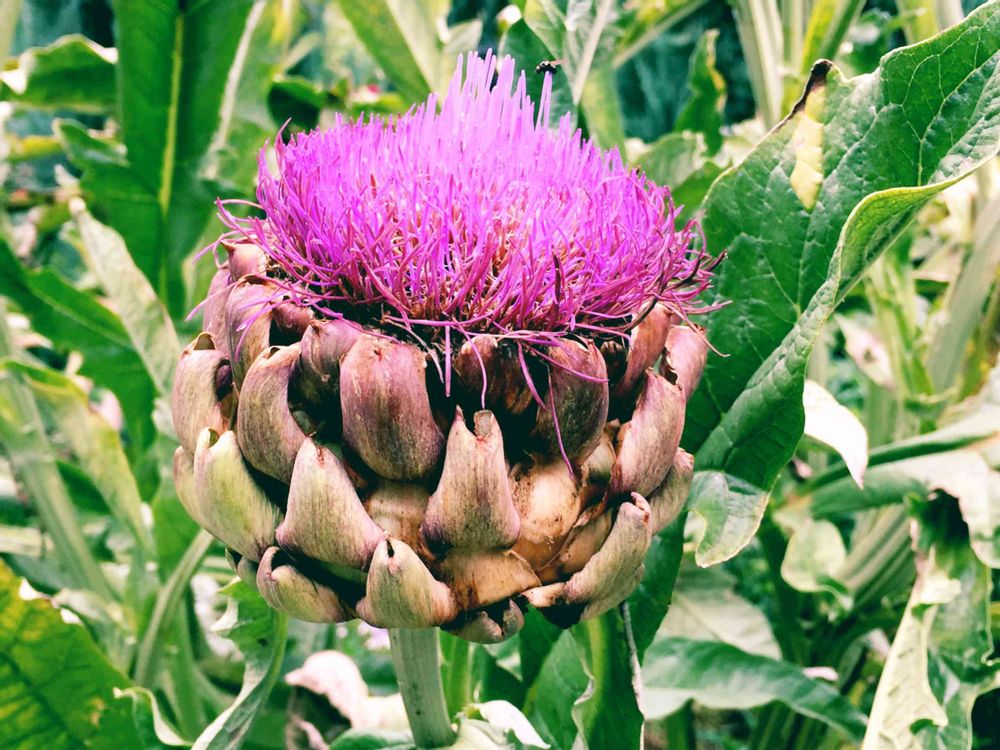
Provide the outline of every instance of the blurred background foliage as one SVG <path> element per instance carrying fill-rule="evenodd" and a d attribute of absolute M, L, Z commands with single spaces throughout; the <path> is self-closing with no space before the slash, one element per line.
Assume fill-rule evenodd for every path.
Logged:
<path fill-rule="evenodd" d="M 822 167 L 825 201 L 803 213 L 777 182 L 802 144 L 801 111 L 766 137 L 799 99 L 815 59 L 830 57 L 847 77 L 875 72 L 883 55 L 959 22 L 979 4 L 974 0 L 472 0 L 0 0 L 0 601 L 0 748 L 135 747 L 372 748 L 406 746 L 406 728 L 382 631 L 284 621 L 233 575 L 220 547 L 186 516 L 172 489 L 170 461 L 175 443 L 166 405 L 179 344 L 200 329 L 191 313 L 215 267 L 194 257 L 219 234 L 215 197 L 253 199 L 257 152 L 266 139 L 372 112 L 395 115 L 445 87 L 460 52 L 492 49 L 513 55 L 538 93 L 537 63 L 556 60 L 554 106 L 603 147 L 616 147 L 659 182 L 732 254 L 720 272 L 719 293 L 733 302 L 710 335 L 721 354 L 710 366 L 684 440 L 700 468 L 687 513 L 654 541 L 643 585 L 621 611 L 562 633 L 533 614 L 519 637 L 495 646 L 474 646 L 441 634 L 449 708 L 490 728 L 468 747 L 632 748 L 720 748 L 1000 748 L 993 640 L 1000 614 L 994 591 L 1000 559 L 1000 371 L 996 370 L 1000 305 L 1000 192 L 996 174 L 998 14 L 994 3 L 964 25 L 983 44 L 955 53 L 964 35 L 920 47 L 954 89 L 930 92 L 921 73 L 886 69 L 876 74 L 938 112 L 955 136 L 914 204 L 851 211 L 885 183 L 893 159 L 910 160 L 905 130 L 844 134 L 884 104 L 873 96 L 852 114 L 806 111 L 847 147 L 871 146 L 849 165 L 861 186 Z M 790 305 L 775 304 L 767 277 L 800 267 L 822 242 L 817 280 Z M 867 243 L 859 260 L 838 234 L 850 215 L 897 230 Z M 833 225 L 833 239 L 805 239 L 811 215 Z M 769 371 L 792 373 L 787 383 L 759 385 Z M 801 351 L 787 343 L 798 333 L 810 341 Z"/>

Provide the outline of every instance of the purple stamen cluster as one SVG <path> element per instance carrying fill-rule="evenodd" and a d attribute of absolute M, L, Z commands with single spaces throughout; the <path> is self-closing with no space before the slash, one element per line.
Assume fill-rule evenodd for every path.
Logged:
<path fill-rule="evenodd" d="M 265 218 L 239 218 L 221 204 L 221 215 L 231 230 L 223 239 L 252 241 L 262 247 L 277 270 L 275 281 L 286 295 L 324 315 L 406 330 L 425 343 L 443 340 L 451 348 L 451 334 L 491 333 L 534 345 L 548 345 L 567 335 L 616 335 L 628 330 L 658 300 L 686 319 L 695 298 L 709 283 L 714 260 L 706 255 L 696 222 L 675 230 L 678 214 L 669 192 L 623 164 L 618 150 L 604 151 L 582 137 L 567 115 L 550 129 L 551 79 L 546 76 L 536 116 L 523 73 L 516 79 L 513 59 L 469 55 L 457 70 L 441 107 L 434 96 L 399 118 L 337 119 L 330 129 L 297 135 L 275 144 L 277 172 L 269 170 L 266 147 L 260 152 L 257 200 Z"/>

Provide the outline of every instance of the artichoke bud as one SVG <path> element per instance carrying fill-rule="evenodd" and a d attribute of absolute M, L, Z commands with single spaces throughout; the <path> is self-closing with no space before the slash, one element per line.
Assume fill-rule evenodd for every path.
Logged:
<path fill-rule="evenodd" d="M 548 388 L 544 401 L 544 407 L 540 406 L 533 435 L 546 453 L 558 455 L 561 451 L 572 461 L 586 457 L 598 442 L 607 421 L 609 402 L 606 363 L 593 342 L 582 343 L 566 340 L 547 349 L 546 356 L 552 360 L 548 369 Z"/>
<path fill-rule="evenodd" d="M 514 416 L 522 415 L 532 403 L 533 399 L 522 369 L 515 345 L 502 345 L 495 336 L 485 334 L 475 336 L 463 344 L 454 358 L 452 366 L 458 381 L 468 394 L 470 402 L 499 413 Z M 486 378 L 484 395 L 484 373 Z"/>
<path fill-rule="evenodd" d="M 363 333 L 359 327 L 342 319 L 314 320 L 306 329 L 302 337 L 299 361 L 295 376 L 294 384 L 299 397 L 309 404 L 328 408 L 335 405 L 339 413 L 340 365 L 341 359 Z"/>
<path fill-rule="evenodd" d="M 203 330 L 211 335 L 216 348 L 224 354 L 227 359 L 231 358 L 229 347 L 225 310 L 231 287 L 228 265 L 227 263 L 215 273 L 210 284 L 203 308 Z"/>
<path fill-rule="evenodd" d="M 467 427 L 461 408 L 457 408 L 455 418 L 448 437 L 442 474 L 437 489 L 430 498 L 421 533 L 432 550 L 445 550 L 452 548 L 487 550 L 511 547 L 517 540 L 520 527 L 520 518 L 514 505 L 507 473 L 501 429 L 491 411 L 480 410 L 473 416 L 474 432 Z"/>
<path fill-rule="evenodd" d="M 385 535 L 366 511 L 342 462 L 333 451 L 307 438 L 302 444 L 296 456 L 290 484 L 285 519 L 277 530 L 277 541 L 282 548 L 320 561 L 358 570 L 367 569 L 375 548 Z"/>
<path fill-rule="evenodd" d="M 601 547 L 580 570 L 563 583 L 550 584 L 526 591 L 525 598 L 533 605 L 542 609 L 543 613 L 562 625 L 596 616 L 617 605 L 629 595 L 642 575 L 642 562 L 651 540 L 650 507 L 640 495 L 633 493 L 630 500 L 619 505 L 611 532 Z"/>
<path fill-rule="evenodd" d="M 521 518 L 520 535 L 513 549 L 537 568 L 545 566 L 557 552 L 579 516 L 581 511 L 581 500 L 575 479 L 561 460 L 555 459 L 534 465 L 526 470 L 514 470 L 518 475 L 514 482 L 514 502 Z"/>
<path fill-rule="evenodd" d="M 383 477 L 400 480 L 415 480 L 425 478 L 437 468 L 444 446 L 444 436 L 432 412 L 426 384 L 426 364 L 424 355 L 414 346 L 366 334 L 357 340 L 341 361 L 340 384 L 344 441 L 366 464 Z"/>
<path fill-rule="evenodd" d="M 510 638 L 524 627 L 524 616 L 522 611 L 512 598 L 475 612 L 471 618 L 464 621 L 460 620 L 446 626 L 451 633 L 466 640 L 487 644 L 497 643 Z"/>
<path fill-rule="evenodd" d="M 547 583 L 580 571 L 605 542 L 611 530 L 613 517 L 606 502 L 585 509 L 568 534 L 553 560 L 540 572 L 540 578 Z"/>
<path fill-rule="evenodd" d="M 306 436 L 290 409 L 288 400 L 289 382 L 299 355 L 299 344 L 284 347 L 272 347 L 258 356 L 247 373 L 240 392 L 236 432 L 245 458 L 256 469 L 285 483 L 290 481 L 297 454 Z"/>
<path fill-rule="evenodd" d="M 580 493 L 582 501 L 585 506 L 600 499 L 605 493 L 609 484 L 616 459 L 615 446 L 607 428 L 602 434 L 596 447 L 581 465 L 579 471 L 581 480 Z"/>
<path fill-rule="evenodd" d="M 662 374 L 674 377 L 684 396 L 685 400 L 690 398 L 700 381 L 707 359 L 708 343 L 702 332 L 694 327 L 686 325 L 678 325 L 671 328 L 666 341 L 666 355 L 661 366 Z"/>
<path fill-rule="evenodd" d="M 673 465 L 662 485 L 649 497 L 649 503 L 651 510 L 651 530 L 654 535 L 658 533 L 676 518 L 683 508 L 687 498 L 693 476 L 694 462 L 694 456 L 680 448 L 674 456 Z"/>
<path fill-rule="evenodd" d="M 256 586 L 262 597 L 274 608 L 285 612 L 294 618 L 308 622 L 325 623 L 343 622 L 354 618 L 355 614 L 342 601 L 335 591 L 301 572 L 283 551 L 276 547 L 271 547 L 263 554 L 256 575 Z"/>
<path fill-rule="evenodd" d="M 661 484 L 669 469 L 679 445 L 684 422 L 684 397 L 679 387 L 651 370 L 647 370 L 644 386 L 631 419 L 619 429 L 617 437 L 617 459 L 613 467 L 608 495 L 616 497 L 635 492 L 645 496 Z"/>
<path fill-rule="evenodd" d="M 226 547 L 225 550 L 225 557 L 238 577 L 247 585 L 256 590 L 257 586 L 256 578 L 259 565 L 255 562 Z"/>
<path fill-rule="evenodd" d="M 421 528 L 429 502 L 429 492 L 423 485 L 399 482 L 382 481 L 365 501 L 366 510 L 374 522 L 392 538 L 403 541 L 422 556 L 428 558 L 433 556 L 426 548 Z"/>
<path fill-rule="evenodd" d="M 247 371 L 260 354 L 270 346 L 271 320 L 271 305 L 277 290 L 273 283 L 259 277 L 246 277 L 237 283 L 231 290 L 226 301 L 225 314 L 226 326 L 228 333 L 228 350 L 232 356 L 233 373 L 237 388 L 241 388 Z"/>
<path fill-rule="evenodd" d="M 381 541 L 374 553 L 368 574 L 365 597 L 358 603 L 357 609 L 360 616 L 368 622 L 380 627 L 403 627 L 416 628 L 440 625 L 454 619 L 460 612 L 449 587 L 435 578 L 413 550 L 406 543 L 396 539 L 387 538 Z"/>
<path fill-rule="evenodd" d="M 540 585 L 540 581 L 532 568 L 525 559 L 512 550 L 485 552 L 475 552 L 453 549 L 441 565 L 443 577 L 448 581 L 462 610 L 471 610 L 486 607 L 523 591 Z"/>
<path fill-rule="evenodd" d="M 228 264 L 230 280 L 235 283 L 248 276 L 264 276 L 267 269 L 267 256 L 262 248 L 256 242 L 240 242 L 222 241 L 221 243 L 228 253 Z"/>
<path fill-rule="evenodd" d="M 230 368 L 225 355 L 214 348 L 213 336 L 203 333 L 184 349 L 177 367 L 172 390 L 172 412 L 175 431 L 182 446 L 193 454 L 200 432 L 207 427 L 219 433 L 228 430 L 235 405 Z"/>
<path fill-rule="evenodd" d="M 230 431 L 220 434 L 207 427 L 199 436 L 194 458 L 195 502 L 197 509 L 194 519 L 226 545 L 245 557 L 257 562 L 265 550 L 275 544 L 275 530 L 281 519 L 281 512 L 267 498 L 264 492 L 254 479 L 242 457 L 234 433 Z"/>
<path fill-rule="evenodd" d="M 618 405 L 620 409 L 628 409 L 634 403 L 642 384 L 646 370 L 653 366 L 662 354 L 674 316 L 663 304 L 655 304 L 632 330 L 625 360 L 624 372 L 613 384 L 610 390 L 612 402 Z"/>
<path fill-rule="evenodd" d="M 636 583 L 651 534 L 679 515 L 691 479 L 692 457 L 678 449 L 686 403 L 705 364 L 707 345 L 698 328 L 678 322 L 709 309 L 694 302 L 710 285 L 714 265 L 695 223 L 679 224 L 669 191 L 568 129 L 550 130 L 547 95 L 535 110 L 516 82 L 515 62 L 470 56 L 452 81 L 448 96 L 386 123 L 376 119 L 293 136 L 260 157 L 256 196 L 263 216 L 246 217 L 220 204 L 228 262 L 215 274 L 204 308 L 204 331 L 179 360 L 172 403 L 180 447 L 173 458 L 178 494 L 191 516 L 232 550 L 235 569 L 273 605 L 301 619 L 329 622 L 358 617 L 383 627 L 442 627 L 472 641 L 497 642 L 519 631 L 531 603 L 562 625 L 605 610 L 625 597 Z"/>
<path fill-rule="evenodd" d="M 275 332 L 282 343 L 299 341 L 314 318 L 314 314 L 310 308 L 300 306 L 286 299 L 274 305 L 272 312 L 272 319 Z"/>
<path fill-rule="evenodd" d="M 198 507 L 196 496 L 196 488 L 194 468 L 194 455 L 180 445 L 175 451 L 173 458 L 173 475 L 176 492 L 181 503 L 192 519 L 201 526 L 205 525 Z"/>

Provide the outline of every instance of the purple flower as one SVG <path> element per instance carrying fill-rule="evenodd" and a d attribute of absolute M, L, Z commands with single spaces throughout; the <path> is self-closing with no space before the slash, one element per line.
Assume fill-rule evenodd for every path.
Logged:
<path fill-rule="evenodd" d="M 679 214 L 666 187 L 658 187 L 637 170 L 625 166 L 617 150 L 605 151 L 583 138 L 566 115 L 550 128 L 551 79 L 546 75 L 537 115 L 522 74 L 516 79 L 513 59 L 471 55 L 458 68 L 441 107 L 434 96 L 399 118 L 336 119 L 334 126 L 275 143 L 277 173 L 269 169 L 266 146 L 260 151 L 257 197 L 265 218 L 238 218 L 220 203 L 221 216 L 231 230 L 222 239 L 251 241 L 264 249 L 283 294 L 323 315 L 405 330 L 426 345 L 443 342 L 446 352 L 453 347 L 452 334 L 493 333 L 538 348 L 573 333 L 590 337 L 625 333 L 658 301 L 683 318 L 695 311 L 692 300 L 709 285 L 714 260 L 706 255 L 696 222 L 675 230 Z"/>

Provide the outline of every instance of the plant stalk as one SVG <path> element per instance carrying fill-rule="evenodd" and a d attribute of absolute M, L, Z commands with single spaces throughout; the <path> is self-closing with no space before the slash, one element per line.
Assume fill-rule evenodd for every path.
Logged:
<path fill-rule="evenodd" d="M 434 748 L 443 747 L 453 743 L 456 736 L 449 719 L 440 672 L 440 653 L 438 632 L 435 628 L 415 629 L 389 629 L 392 657 L 400 690 L 415 743 L 420 748 Z"/>
<path fill-rule="evenodd" d="M 156 670 L 166 631 L 170 628 L 177 613 L 183 605 L 183 600 L 189 586 L 190 581 L 213 542 L 213 538 L 207 531 L 200 531 L 191 543 L 158 595 L 149 621 L 147 625 L 137 654 L 134 672 L 134 679 L 138 684 L 152 688 L 156 680 Z"/>
<path fill-rule="evenodd" d="M 29 387 L 15 373 L 5 372 L 0 375 L 0 446 L 6 454 L 16 477 L 31 498 L 44 528 L 54 542 L 54 551 L 71 585 L 89 589 L 108 601 L 115 601 L 116 595 L 88 544 L 68 491 L 58 471 L 55 454 L 46 434 L 40 411 Z M 22 353 L 16 345 L 7 321 L 7 307 L 0 301 L 0 359 L 19 359 Z"/>

